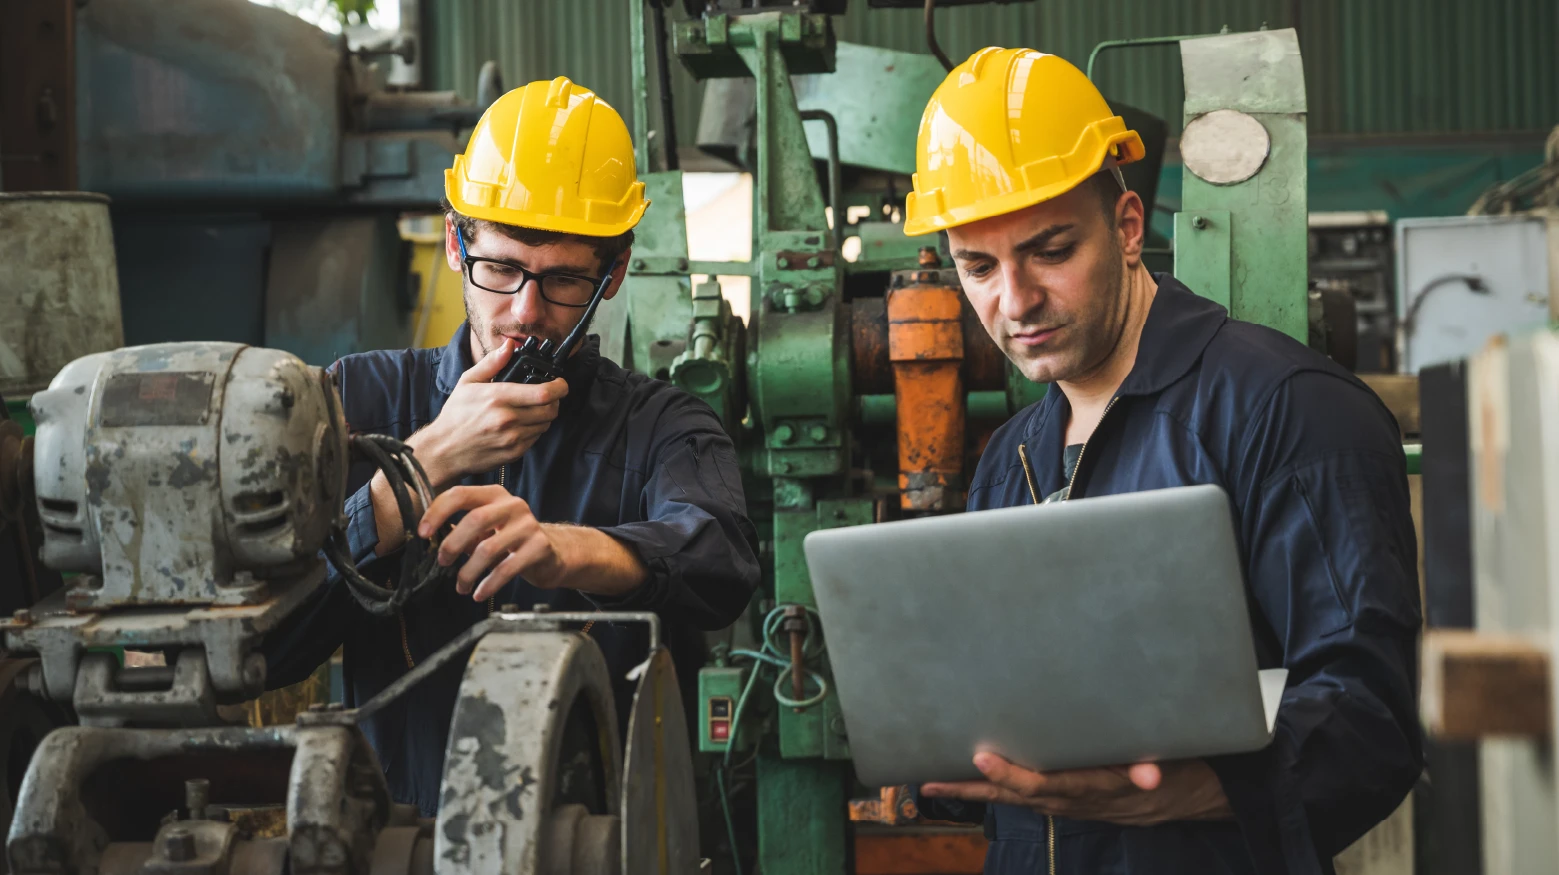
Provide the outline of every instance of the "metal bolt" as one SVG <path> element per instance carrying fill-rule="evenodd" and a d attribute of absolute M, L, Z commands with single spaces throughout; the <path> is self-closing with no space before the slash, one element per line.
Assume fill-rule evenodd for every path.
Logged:
<path fill-rule="evenodd" d="M 169 860 L 175 862 L 185 862 L 194 858 L 196 848 L 194 835 L 188 830 L 183 828 L 169 829 L 164 837 L 163 848 L 163 854 Z"/>
<path fill-rule="evenodd" d="M 831 717 L 828 724 L 830 731 L 837 735 L 841 736 L 846 735 L 846 728 L 842 716 L 836 715 Z"/>
<path fill-rule="evenodd" d="M 325 709 L 325 703 L 313 703 L 308 706 L 307 711 L 313 713 L 323 712 Z"/>
<path fill-rule="evenodd" d="M 814 424 L 809 430 L 809 435 L 812 441 L 817 442 L 821 442 L 827 439 L 829 435 L 829 430 L 825 425 L 819 424 Z"/>
<path fill-rule="evenodd" d="M 642 259 L 634 259 L 632 266 L 635 271 L 642 271 L 646 269 L 647 263 Z"/>
<path fill-rule="evenodd" d="M 533 604 L 532 613 L 546 613 L 550 611 L 550 605 L 541 603 Z"/>
<path fill-rule="evenodd" d="M 209 798 L 210 783 L 208 779 L 198 778 L 185 780 L 185 797 L 186 807 L 190 820 L 207 820 L 207 809 Z"/>
<path fill-rule="evenodd" d="M 781 269 L 788 269 L 790 266 L 790 262 L 788 258 L 783 256 L 777 257 L 777 266 Z"/>
<path fill-rule="evenodd" d="M 517 603 L 506 603 L 500 606 L 499 611 L 501 613 L 507 614 L 520 613 L 520 608 Z"/>
<path fill-rule="evenodd" d="M 782 473 L 789 473 L 792 469 L 792 464 L 788 461 L 783 461 L 783 460 L 778 463 L 778 470 Z"/>
<path fill-rule="evenodd" d="M 682 271 L 686 271 L 690 265 L 686 258 L 678 258 L 676 262 L 677 270 Z"/>
<path fill-rule="evenodd" d="M 33 622 L 33 616 L 30 610 L 26 609 L 18 609 L 13 614 L 12 619 L 14 624 L 18 626 L 30 626 Z"/>
<path fill-rule="evenodd" d="M 1197 230 L 1204 230 L 1208 225 L 1207 219 L 1203 216 L 1198 215 L 1193 218 L 1191 223 L 1193 228 Z"/>
<path fill-rule="evenodd" d="M 777 443 L 788 444 L 794 439 L 794 429 L 789 424 L 780 424 L 774 431 L 774 437 Z"/>
<path fill-rule="evenodd" d="M 807 264 L 808 268 L 818 268 L 821 264 L 821 258 L 817 256 L 813 256 L 808 259 Z"/>
<path fill-rule="evenodd" d="M 341 702 L 331 702 L 326 705 L 325 710 L 329 712 L 337 712 L 345 710 L 345 705 Z"/>

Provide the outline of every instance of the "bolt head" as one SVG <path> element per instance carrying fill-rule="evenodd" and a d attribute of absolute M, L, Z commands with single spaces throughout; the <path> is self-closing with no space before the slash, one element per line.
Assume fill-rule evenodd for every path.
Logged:
<path fill-rule="evenodd" d="M 532 612 L 537 614 L 544 613 L 548 613 L 550 610 L 550 605 L 539 603 L 533 605 Z"/>
<path fill-rule="evenodd" d="M 632 264 L 633 269 L 637 271 L 641 271 L 645 270 L 647 263 L 642 259 L 635 259 Z"/>
<path fill-rule="evenodd" d="M 821 424 L 814 424 L 809 430 L 809 437 L 815 442 L 821 442 L 827 439 L 829 435 L 829 431 L 827 427 Z"/>
<path fill-rule="evenodd" d="M 782 269 L 789 268 L 790 262 L 788 258 L 782 256 L 777 259 L 777 266 Z"/>
<path fill-rule="evenodd" d="M 13 614 L 12 619 L 15 624 L 19 626 L 30 626 L 33 622 L 33 616 L 30 610 L 26 609 L 18 609 Z"/>
<path fill-rule="evenodd" d="M 520 609 L 519 605 L 516 603 L 504 603 L 499 608 L 499 612 L 507 614 L 519 613 Z"/>
<path fill-rule="evenodd" d="M 1197 230 L 1204 230 L 1208 225 L 1207 219 L 1203 216 L 1198 215 L 1193 218 L 1191 223 L 1193 228 Z"/>
<path fill-rule="evenodd" d="M 814 256 L 808 259 L 807 264 L 809 268 L 817 268 L 821 265 L 821 261 L 820 257 Z"/>
<path fill-rule="evenodd" d="M 182 828 L 175 828 L 167 831 L 164 836 L 163 847 L 164 856 L 170 861 L 179 862 L 185 862 L 194 858 L 196 849 L 194 836 L 189 830 Z"/>
<path fill-rule="evenodd" d="M 775 440 L 780 443 L 788 443 L 794 439 L 794 429 L 788 424 L 780 424 L 774 431 Z"/>

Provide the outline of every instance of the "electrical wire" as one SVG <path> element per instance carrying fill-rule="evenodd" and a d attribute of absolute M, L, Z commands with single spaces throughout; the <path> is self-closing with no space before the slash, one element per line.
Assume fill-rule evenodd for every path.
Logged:
<path fill-rule="evenodd" d="M 354 599 L 371 615 L 381 617 L 396 615 L 409 603 L 425 592 L 443 585 L 452 585 L 458 571 L 457 566 L 442 566 L 437 563 L 438 545 L 449 526 L 430 541 L 415 535 L 416 524 L 432 501 L 432 491 L 427 475 L 409 446 L 396 439 L 381 435 L 355 435 L 350 438 L 349 447 L 353 456 L 370 462 L 383 473 L 394 495 L 406 538 L 398 584 L 392 588 L 379 587 L 359 572 L 349 549 L 343 520 L 338 520 L 324 546 L 325 556 L 341 575 Z"/>
<path fill-rule="evenodd" d="M 934 23 L 935 0 L 925 0 L 923 13 L 926 43 L 931 52 L 948 72 L 952 71 L 955 65 L 941 48 L 936 37 Z"/>
<path fill-rule="evenodd" d="M 772 692 L 778 705 L 800 711 L 819 705 L 827 698 L 830 688 L 825 678 L 820 674 L 804 667 L 803 672 L 818 688 L 818 693 L 800 700 L 792 699 L 781 692 L 792 664 L 773 639 L 785 617 L 785 610 L 793 605 L 778 605 L 766 614 L 762 626 L 762 649 L 758 651 L 739 649 L 729 651 L 730 659 L 751 659 L 755 663 L 733 710 L 731 724 L 721 764 L 716 770 L 716 778 L 736 875 L 743 875 L 726 780 L 726 775 L 732 772 L 731 757 L 735 749 L 743 715 L 752 692 L 766 666 L 780 669 Z M 818 659 L 825 650 L 821 635 L 814 636 L 813 630 L 819 628 L 815 609 L 802 606 L 814 620 L 809 624 L 802 650 L 804 659 Z M 757 755 L 756 746 L 753 755 L 742 766 L 752 761 Z"/>

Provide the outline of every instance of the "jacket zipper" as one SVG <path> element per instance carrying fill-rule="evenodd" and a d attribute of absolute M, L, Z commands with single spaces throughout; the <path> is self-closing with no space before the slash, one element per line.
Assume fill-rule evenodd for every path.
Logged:
<path fill-rule="evenodd" d="M 1047 850 L 1048 860 L 1048 875 L 1056 875 L 1057 869 L 1055 821 L 1053 815 L 1046 815 Z M 1018 455 L 1025 474 L 1026 481 L 1033 504 L 1039 504 L 1036 482 L 1025 444 L 1019 444 Z M 1067 500 L 1071 499 L 1072 491 L 1092 433 L 1079 450 L 1067 487 Z M 1093 433 L 1097 432 L 1098 427 L 1121 396 L 1113 396 L 1102 413 Z"/>
<path fill-rule="evenodd" d="M 1107 405 L 1093 431 L 1083 444 L 1079 451 L 1078 457 L 1074 463 L 1072 473 L 1068 483 L 1066 500 L 1070 500 L 1072 493 L 1072 489 L 1075 484 L 1088 444 L 1091 440 L 1092 434 L 1097 432 L 1099 426 L 1107 416 L 1110 410 L 1118 400 L 1120 396 L 1114 396 Z"/>

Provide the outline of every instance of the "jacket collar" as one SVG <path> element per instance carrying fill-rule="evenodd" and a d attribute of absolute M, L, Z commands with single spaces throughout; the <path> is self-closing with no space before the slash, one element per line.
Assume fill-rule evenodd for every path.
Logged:
<path fill-rule="evenodd" d="M 1168 273 L 1154 274 L 1158 287 L 1142 332 L 1134 365 L 1116 395 L 1144 395 L 1159 392 L 1188 373 L 1229 316 L 1224 307 L 1194 293 Z"/>
<path fill-rule="evenodd" d="M 474 365 L 469 346 L 469 326 L 464 321 L 454 333 L 450 341 L 443 350 L 435 371 L 435 387 L 446 399 L 454 390 L 464 372 Z M 599 335 L 588 335 L 575 354 L 564 364 L 564 379 L 568 382 L 571 397 L 583 397 L 582 391 L 596 371 L 599 361 Z"/>
<path fill-rule="evenodd" d="M 1142 332 L 1134 365 L 1117 391 L 1116 396 L 1152 394 L 1163 390 L 1189 372 L 1228 317 L 1224 307 L 1194 293 L 1168 273 L 1154 274 L 1157 290 Z M 1055 413 L 1070 408 L 1062 391 L 1049 391 L 1036 409 L 1024 436 L 1032 438 Z"/>

